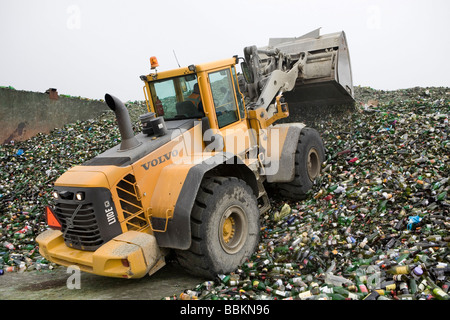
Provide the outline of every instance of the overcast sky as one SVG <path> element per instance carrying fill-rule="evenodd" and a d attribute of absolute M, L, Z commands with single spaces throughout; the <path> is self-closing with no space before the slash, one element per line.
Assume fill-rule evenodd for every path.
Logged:
<path fill-rule="evenodd" d="M 103 98 L 106 92 L 125 100 L 143 100 L 142 83 L 138 76 L 150 73 L 149 56 L 157 56 L 161 71 L 177 67 L 173 51 L 182 66 L 227 58 L 237 55 L 243 56 L 243 48 L 249 45 L 266 46 L 270 37 L 296 37 L 320 27 L 322 34 L 345 31 L 350 51 L 354 84 L 388 90 L 418 86 L 450 86 L 450 68 L 448 58 L 450 50 L 450 0 L 388 0 L 307 0 L 167 0 L 163 1 L 147 0 L 108 1 L 104 0 L 81 1 L 77 0 L 0 0 L 0 86 L 12 86 L 19 90 L 43 92 L 50 87 L 57 88 L 59 93 L 98 99 Z"/>

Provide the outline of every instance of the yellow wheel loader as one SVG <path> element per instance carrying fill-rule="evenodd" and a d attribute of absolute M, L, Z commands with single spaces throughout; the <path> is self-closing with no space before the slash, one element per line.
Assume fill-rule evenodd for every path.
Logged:
<path fill-rule="evenodd" d="M 284 196 L 296 199 L 304 197 L 319 174 L 325 157 L 323 144 L 318 132 L 300 123 L 274 123 L 289 116 L 288 102 L 299 109 L 304 105 L 353 103 L 353 91 L 347 43 L 343 32 L 320 36 L 317 30 L 299 38 L 271 39 L 268 48 L 245 47 L 243 58 L 238 57 L 159 72 L 156 57 L 151 57 L 151 72 L 141 77 L 148 112 L 140 117 L 143 131 L 135 136 L 127 109 L 120 100 L 109 94 L 105 94 L 105 103 L 115 112 L 121 136 L 121 144 L 80 165 L 74 166 L 57 179 L 54 186 L 54 206 L 46 208 L 48 229 L 36 237 L 40 253 L 49 260 L 63 266 L 76 265 L 83 271 L 105 276 L 129 278 L 138 278 L 155 272 L 165 264 L 165 256 L 173 250 L 181 264 L 191 273 L 210 278 L 218 274 L 231 272 L 252 255 L 259 241 L 259 216 L 271 208 L 265 186 L 274 184 Z M 242 75 L 235 69 L 240 64 Z"/>

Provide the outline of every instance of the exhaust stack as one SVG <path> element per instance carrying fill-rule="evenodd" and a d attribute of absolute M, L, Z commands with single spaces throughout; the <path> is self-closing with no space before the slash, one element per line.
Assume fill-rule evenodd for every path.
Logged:
<path fill-rule="evenodd" d="M 105 94 L 105 101 L 109 108 L 114 111 L 116 116 L 122 141 L 121 140 L 120 151 L 123 151 L 135 148 L 141 144 L 134 135 L 130 118 L 128 111 L 121 100 L 109 94 Z"/>

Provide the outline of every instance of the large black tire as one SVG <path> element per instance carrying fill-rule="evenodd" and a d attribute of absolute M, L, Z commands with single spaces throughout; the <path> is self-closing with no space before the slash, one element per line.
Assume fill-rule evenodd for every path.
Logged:
<path fill-rule="evenodd" d="M 248 258 L 253 254 L 259 241 L 259 212 L 256 198 L 251 189 L 245 182 L 233 177 L 216 177 L 212 178 L 205 178 L 197 195 L 191 215 L 191 223 L 192 243 L 188 250 L 175 250 L 179 263 L 191 273 L 202 277 L 213 278 L 218 274 L 225 274 L 233 271 Z"/>
<path fill-rule="evenodd" d="M 276 183 L 276 186 L 280 195 L 291 200 L 300 200 L 305 198 L 308 191 L 312 188 L 315 178 L 320 175 L 322 164 L 325 158 L 325 152 L 322 139 L 319 134 L 314 128 L 302 128 L 298 142 L 295 157 L 295 176 L 294 180 L 288 183 Z"/>

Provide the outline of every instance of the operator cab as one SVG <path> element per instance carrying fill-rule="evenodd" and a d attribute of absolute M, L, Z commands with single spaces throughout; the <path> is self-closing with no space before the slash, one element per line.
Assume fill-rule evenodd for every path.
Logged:
<path fill-rule="evenodd" d="M 183 68 L 160 72 L 152 65 L 152 73 L 141 77 L 145 84 L 144 91 L 149 112 L 154 112 L 156 117 L 163 117 L 165 121 L 188 119 L 201 119 L 208 118 L 211 126 L 221 129 L 245 120 L 245 109 L 242 95 L 239 90 L 235 67 L 236 59 L 228 59 L 202 65 L 193 65 Z"/>

